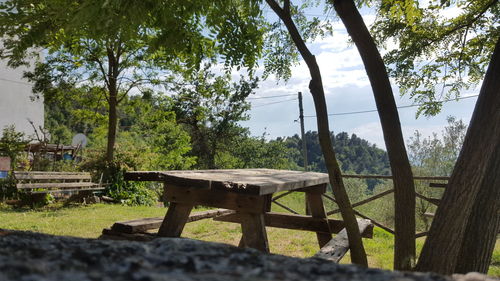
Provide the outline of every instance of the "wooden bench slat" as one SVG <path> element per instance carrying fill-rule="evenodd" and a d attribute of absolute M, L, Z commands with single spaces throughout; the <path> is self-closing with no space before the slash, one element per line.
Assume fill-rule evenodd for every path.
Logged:
<path fill-rule="evenodd" d="M 152 218 L 145 218 L 127 221 L 118 222 L 114 223 L 111 229 L 116 232 L 125 233 L 131 234 L 144 232 L 152 229 L 156 229 L 160 227 L 163 221 L 163 217 L 154 217 Z M 212 218 L 227 214 L 234 213 L 234 211 L 225 209 L 217 209 L 215 210 L 211 210 L 199 212 L 192 213 L 189 217 L 187 223 L 192 222 L 208 218 Z"/>
<path fill-rule="evenodd" d="M 288 229 L 310 231 L 328 233 L 337 233 L 343 229 L 344 225 L 343 221 L 334 219 L 328 219 L 329 228 L 326 219 L 316 218 L 309 216 L 290 214 L 272 212 L 268 212 L 263 215 L 266 227 L 275 227 Z M 238 223 L 241 223 L 242 217 L 238 214 L 228 214 L 230 215 L 225 215 L 214 218 L 214 220 L 219 221 Z M 371 238 L 371 234 L 368 232 L 363 232 L 365 238 Z"/>
<path fill-rule="evenodd" d="M 337 263 L 343 258 L 349 249 L 349 243 L 346 229 L 343 229 L 332 239 L 324 246 L 320 250 L 319 252 L 314 255 L 314 258 L 317 258 L 331 261 Z M 363 234 L 368 231 L 368 232 L 373 230 L 373 225 L 370 220 L 362 219 L 358 219 L 358 227 L 361 234 Z"/>
<path fill-rule="evenodd" d="M 66 183 L 20 183 L 16 185 L 17 189 L 29 189 L 44 188 L 48 189 L 55 188 L 62 188 L 83 187 L 89 187 L 98 186 L 98 184 L 90 182 L 70 182 Z"/>
<path fill-rule="evenodd" d="M 28 174 L 35 175 L 52 175 L 56 176 L 61 175 L 76 175 L 91 174 L 88 172 L 59 172 L 41 171 L 14 171 L 14 174 L 17 175 L 30 175 Z"/>
<path fill-rule="evenodd" d="M 91 178 L 90 174 L 81 174 L 59 175 L 55 175 L 35 174 L 18 174 L 20 175 L 15 175 L 16 180 L 86 180 L 90 181 L 92 179 Z"/>
<path fill-rule="evenodd" d="M 35 191 L 29 192 L 32 194 L 52 193 L 66 193 L 73 192 L 90 191 L 94 191 L 103 190 L 106 188 L 102 187 L 99 187 L 95 188 L 89 188 L 71 189 L 53 190 L 39 191 Z"/>

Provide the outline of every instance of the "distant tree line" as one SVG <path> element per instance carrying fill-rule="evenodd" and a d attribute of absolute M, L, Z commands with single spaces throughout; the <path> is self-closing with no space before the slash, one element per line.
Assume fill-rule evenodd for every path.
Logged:
<path fill-rule="evenodd" d="M 386 151 L 379 148 L 354 134 L 350 135 L 346 132 L 342 132 L 335 135 L 334 132 L 330 132 L 331 137 L 336 155 L 343 173 L 388 175 L 390 171 L 389 161 Z M 327 172 L 324 159 L 319 142 L 318 133 L 315 131 L 308 131 L 305 135 L 307 149 L 308 165 L 310 171 Z M 284 140 L 288 148 L 298 151 L 290 156 L 299 167 L 304 167 L 302 152 L 302 140 L 297 134 L 293 136 L 285 138 Z M 374 179 L 368 179 L 367 183 L 370 190 L 379 182 Z"/>

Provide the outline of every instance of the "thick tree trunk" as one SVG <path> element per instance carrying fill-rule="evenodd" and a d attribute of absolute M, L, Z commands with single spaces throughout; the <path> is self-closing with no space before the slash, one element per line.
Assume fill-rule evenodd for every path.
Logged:
<path fill-rule="evenodd" d="M 380 54 L 353 0 L 334 0 L 334 7 L 359 51 L 372 87 L 380 119 L 384 137 L 393 175 L 395 208 L 395 238 L 394 261 L 394 270 L 411 270 L 415 262 L 415 190 L 412 173 L 405 146 L 398 113 L 391 86 L 385 66 Z"/>
<path fill-rule="evenodd" d="M 490 265 L 495 245 L 497 235 L 500 229 L 500 176 L 497 175 L 500 171 L 500 142 L 497 138 L 497 144 L 489 165 L 486 169 L 488 171 L 484 178 L 470 215 L 463 239 L 461 250 L 459 254 L 457 264 L 454 271 L 458 273 L 476 272 L 487 273 Z"/>
<path fill-rule="evenodd" d="M 291 37 L 309 68 L 311 79 L 309 86 L 314 101 L 317 118 L 318 132 L 320 145 L 325 159 L 325 164 L 328 172 L 331 185 L 345 224 L 349 242 L 352 262 L 360 265 L 367 266 L 367 259 L 358 227 L 357 221 L 342 180 L 341 173 L 335 154 L 330 136 L 327 108 L 325 99 L 320 70 L 315 58 L 311 53 L 305 44 L 292 19 L 290 13 L 290 1 L 285 0 L 283 9 L 273 0 L 265 0 L 284 23 Z"/>
<path fill-rule="evenodd" d="M 500 40 L 498 40 L 486 73 L 463 146 L 443 197 L 432 224 L 417 265 L 416 269 L 420 271 L 432 271 L 444 274 L 450 274 L 457 270 L 462 272 L 466 270 L 485 271 L 490 257 L 498 226 L 499 207 L 497 202 L 500 200 L 498 191 L 500 174 L 498 170 L 500 159 L 498 155 L 500 135 L 500 78 Z M 464 265 L 470 261 L 471 265 Z"/>

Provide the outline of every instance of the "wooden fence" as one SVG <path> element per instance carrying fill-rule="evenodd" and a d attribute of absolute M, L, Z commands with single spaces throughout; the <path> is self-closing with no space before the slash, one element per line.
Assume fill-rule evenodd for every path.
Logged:
<path fill-rule="evenodd" d="M 414 181 L 429 181 L 428 188 L 445 188 L 447 184 L 441 182 L 449 180 L 449 177 L 413 176 Z M 394 192 L 394 188 L 392 188 L 371 196 L 370 197 L 356 202 L 350 202 L 354 208 L 367 204 L 381 198 Z M 371 220 L 374 225 L 383 229 L 392 234 L 396 233 L 392 228 L 366 215 L 355 209 L 354 210 L 356 215 L 362 218 Z M 294 214 L 298 214 L 300 213 L 280 202 L 278 200 L 294 192 L 290 191 L 279 194 L 271 199 L 273 203 Z M 351 175 L 343 174 L 343 178 L 371 179 L 392 180 L 392 176 L 380 175 Z M 424 200 L 436 206 L 438 206 L 440 202 L 440 198 L 435 198 L 424 195 L 416 191 L 416 198 Z M 327 200 L 337 203 L 334 197 L 326 193 L 322 196 Z M 337 208 L 326 212 L 328 216 L 339 213 L 341 211 Z M 427 231 L 416 233 L 416 238 L 422 237 L 427 235 Z M 433 217 L 433 213 L 425 213 L 424 216 Z"/>

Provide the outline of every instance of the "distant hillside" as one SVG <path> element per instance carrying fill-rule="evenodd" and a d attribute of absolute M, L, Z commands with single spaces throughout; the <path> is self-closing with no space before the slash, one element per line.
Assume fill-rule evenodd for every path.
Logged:
<path fill-rule="evenodd" d="M 342 132 L 336 135 L 331 131 L 331 137 L 334 143 L 334 148 L 337 158 L 340 163 L 341 169 L 344 173 L 365 174 L 371 174 L 388 175 L 390 172 L 389 160 L 386 152 L 365 140 L 358 137 L 353 133 L 350 137 L 347 132 Z M 308 162 L 310 170 L 322 172 L 327 172 L 319 143 L 318 135 L 316 131 L 308 131 L 305 136 L 306 140 L 308 156 Z M 301 153 L 302 149 L 302 140 L 297 134 L 286 138 L 285 142 L 288 147 L 299 152 L 294 154 L 292 160 L 303 168 L 303 158 Z"/>

